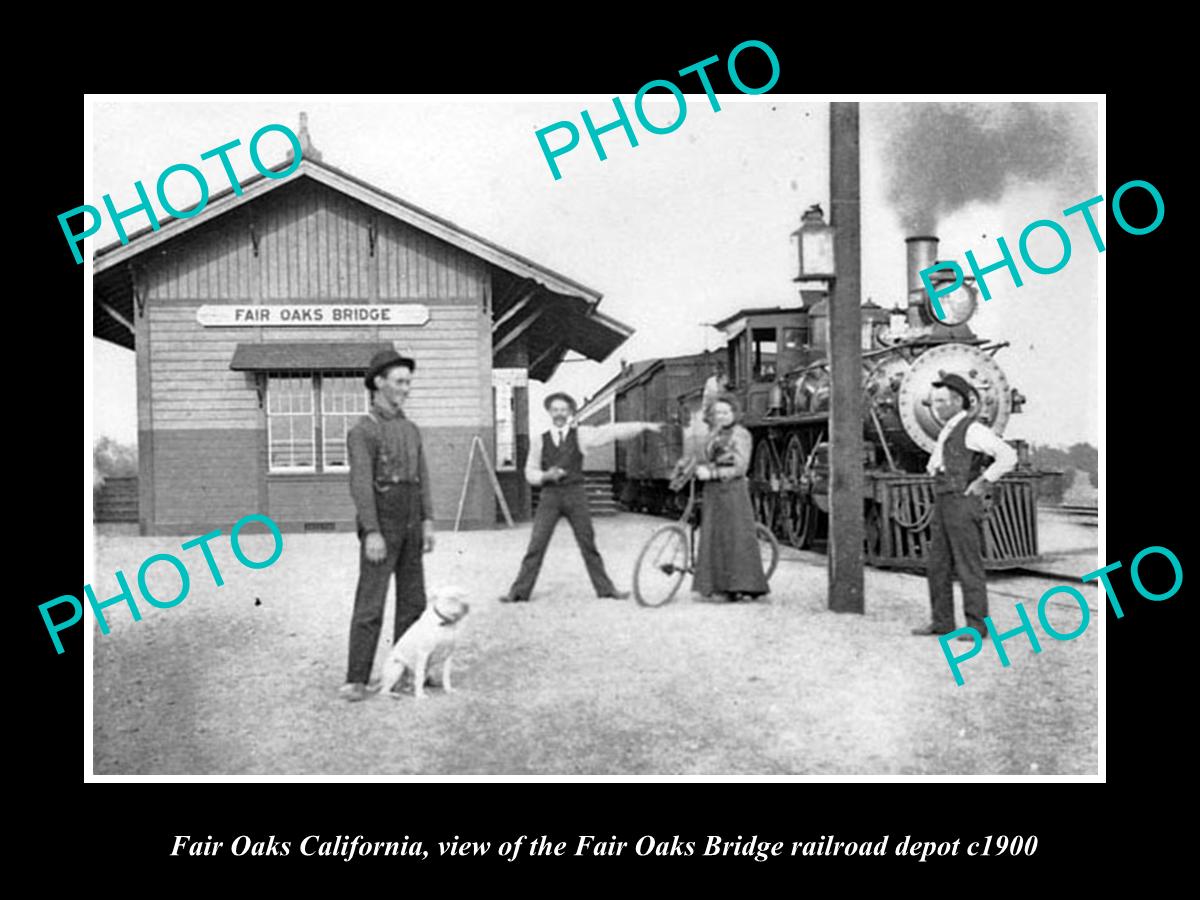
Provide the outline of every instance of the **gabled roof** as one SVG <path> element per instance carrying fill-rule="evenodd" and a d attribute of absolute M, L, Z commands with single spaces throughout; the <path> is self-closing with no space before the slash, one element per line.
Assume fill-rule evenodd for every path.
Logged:
<path fill-rule="evenodd" d="M 322 161 L 318 153 L 305 153 L 295 172 L 278 179 L 258 173 L 240 182 L 238 193 L 232 186 L 211 196 L 203 212 L 190 218 L 167 218 L 156 231 L 149 225 L 130 235 L 126 244 L 112 243 L 94 254 L 94 335 L 134 350 L 133 291 L 129 263 L 145 252 L 258 199 L 300 178 L 307 178 L 414 227 L 490 264 L 494 285 L 525 285 L 521 294 L 498 290 L 508 297 L 508 306 L 531 304 L 528 322 L 506 321 L 510 331 L 520 331 L 528 349 L 530 377 L 543 381 L 551 377 L 569 348 L 600 362 L 634 332 L 630 327 L 596 310 L 603 294 Z M 497 304 L 491 312 L 498 328 L 507 309 Z M 292 166 L 290 156 L 271 169 L 278 173 Z"/>
<path fill-rule="evenodd" d="M 601 293 L 402 199 L 371 185 L 340 169 L 304 156 L 297 170 L 285 178 L 269 178 L 259 173 L 240 182 L 240 196 L 230 187 L 211 196 L 202 214 L 187 219 L 169 218 L 156 230 L 147 226 L 130 235 L 127 245 L 115 242 L 98 250 L 94 257 L 94 273 L 98 275 L 154 247 L 252 201 L 298 178 L 307 177 L 351 197 L 516 275 L 531 278 L 554 292 L 584 297 L 593 307 L 602 297 Z M 290 166 L 292 162 L 285 160 L 272 169 L 279 172 Z"/>

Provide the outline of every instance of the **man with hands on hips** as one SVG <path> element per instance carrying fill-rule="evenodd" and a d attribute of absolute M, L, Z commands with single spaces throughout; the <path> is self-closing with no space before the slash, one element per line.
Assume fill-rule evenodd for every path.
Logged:
<path fill-rule="evenodd" d="M 1017 454 L 1010 445 L 973 417 L 970 403 L 976 391 L 965 378 L 951 373 L 932 385 L 931 407 L 937 419 L 944 423 L 926 469 L 934 478 L 934 502 L 927 572 L 933 622 L 912 631 L 918 635 L 940 635 L 955 631 L 952 578 L 956 572 L 962 585 L 965 623 L 986 638 L 988 632 L 983 620 L 988 616 L 986 584 L 983 560 L 984 526 L 994 484 L 1017 465 Z M 994 461 L 985 468 L 984 457 L 991 457 Z M 974 639 L 967 632 L 960 639 Z"/>

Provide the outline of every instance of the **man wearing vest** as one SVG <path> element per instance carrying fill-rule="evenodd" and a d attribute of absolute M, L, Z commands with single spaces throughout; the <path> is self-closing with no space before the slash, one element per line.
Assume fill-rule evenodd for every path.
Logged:
<path fill-rule="evenodd" d="M 364 379 L 371 396 L 370 409 L 347 434 L 351 494 L 356 508 L 360 551 L 360 569 L 350 632 L 347 680 L 340 693 L 348 701 L 362 701 L 369 690 L 367 685 L 380 635 L 389 579 L 394 576 L 396 585 L 396 604 L 393 632 L 393 643 L 423 614 L 426 604 L 422 553 L 433 550 L 434 536 L 431 485 L 418 427 L 405 416 L 402 408 L 410 390 L 415 362 L 391 349 L 375 354 Z"/>
<path fill-rule="evenodd" d="M 583 474 L 584 454 L 589 450 L 615 440 L 627 439 L 648 430 L 659 431 L 661 427 L 658 423 L 630 422 L 596 426 L 570 425 L 577 408 L 572 397 L 562 392 L 547 396 L 544 404 L 552 419 L 553 428 L 542 435 L 541 446 L 531 446 L 525 468 L 526 481 L 541 489 L 530 542 L 518 575 L 509 592 L 500 598 L 500 602 L 525 602 L 530 599 L 547 547 L 560 517 L 566 517 L 571 525 L 597 596 L 626 599 L 630 592 L 617 590 L 606 573 L 602 559 L 596 547 Z"/>
<path fill-rule="evenodd" d="M 926 470 L 935 478 L 935 496 L 927 572 L 932 613 L 932 624 L 912 630 L 916 635 L 941 635 L 955 630 L 952 578 L 956 571 L 962 586 L 965 623 L 986 638 L 988 633 L 983 621 L 988 614 L 983 554 L 983 525 L 991 500 L 992 485 L 1016 466 L 1016 451 L 984 425 L 974 420 L 970 408 L 974 390 L 967 380 L 953 373 L 934 383 L 931 404 L 935 417 L 944 424 Z M 984 455 L 994 458 L 990 466 L 984 467 Z M 970 633 L 959 636 L 963 640 L 972 639 Z"/>

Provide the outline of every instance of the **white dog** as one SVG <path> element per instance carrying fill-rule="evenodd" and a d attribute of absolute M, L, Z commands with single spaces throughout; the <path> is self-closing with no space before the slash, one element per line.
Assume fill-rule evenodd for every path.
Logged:
<path fill-rule="evenodd" d="M 461 621 L 469 611 L 469 605 L 463 599 L 464 592 L 456 587 L 449 587 L 429 594 L 425 611 L 403 634 L 393 647 L 384 663 L 380 688 L 394 699 L 400 696 L 395 690 L 406 671 L 411 672 L 415 699 L 423 699 L 427 673 L 431 664 L 436 665 L 441 660 L 441 684 L 446 693 L 453 692 L 450 678 L 451 664 Z"/>

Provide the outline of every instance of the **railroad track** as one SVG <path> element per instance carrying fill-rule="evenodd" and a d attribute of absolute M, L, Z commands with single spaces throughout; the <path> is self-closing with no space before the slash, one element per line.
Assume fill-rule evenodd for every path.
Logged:
<path fill-rule="evenodd" d="M 1072 517 L 1098 519 L 1098 507 L 1094 506 L 1068 505 L 1049 508 L 1055 510 Z"/>

